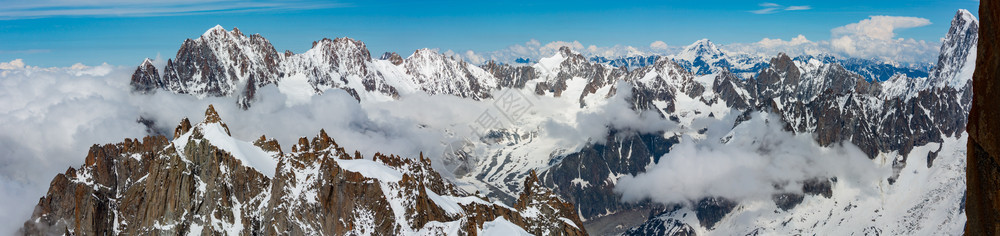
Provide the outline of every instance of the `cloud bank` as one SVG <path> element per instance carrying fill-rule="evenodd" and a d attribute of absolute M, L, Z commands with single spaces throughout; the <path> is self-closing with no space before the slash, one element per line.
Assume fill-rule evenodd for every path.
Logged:
<path fill-rule="evenodd" d="M 725 50 L 747 52 L 759 56 L 771 57 L 782 51 L 792 56 L 829 54 L 843 57 L 886 60 L 884 61 L 912 64 L 930 63 L 937 58 L 940 48 L 939 42 L 929 42 L 908 38 L 896 38 L 896 30 L 926 26 L 932 23 L 927 19 L 915 17 L 885 16 L 871 16 L 870 18 L 831 29 L 831 36 L 830 40 L 811 41 L 801 34 L 789 40 L 765 38 L 755 43 L 740 43 L 722 46 Z"/>
<path fill-rule="evenodd" d="M 623 201 L 638 201 L 646 199 L 665 204 L 678 203 L 688 203 L 706 197 L 723 197 L 735 200 L 769 200 L 772 194 L 783 192 L 801 192 L 801 181 L 813 178 L 826 178 L 835 177 L 862 191 L 875 191 L 865 187 L 883 180 L 891 174 L 888 169 L 880 168 L 859 149 L 849 143 L 822 148 L 808 135 L 795 135 L 782 130 L 783 125 L 776 117 L 756 112 L 752 118 L 727 133 L 726 125 L 735 117 L 725 117 L 708 127 L 716 132 L 708 132 L 706 139 L 698 140 L 686 137 L 657 163 L 647 167 L 647 172 L 632 176 L 625 176 L 619 179 L 614 192 L 621 193 Z M 736 111 L 729 116 L 738 115 Z"/>
<path fill-rule="evenodd" d="M 920 40 L 896 38 L 896 30 L 919 27 L 931 24 L 928 19 L 913 17 L 887 16 L 872 16 L 867 19 L 832 29 L 830 44 L 832 49 L 852 57 L 873 58 L 884 58 L 899 61 L 906 57 L 925 56 L 929 58 L 938 52 L 938 45 Z"/>
<path fill-rule="evenodd" d="M 140 117 L 154 121 L 154 131 L 171 136 L 174 128 L 183 117 L 199 123 L 208 104 L 213 104 L 229 127 L 234 137 L 243 140 L 254 140 L 263 134 L 284 144 L 294 143 L 301 136 L 315 136 L 322 128 L 347 149 L 356 149 L 367 155 L 378 152 L 414 157 L 422 151 L 429 152 L 440 150 L 445 139 L 439 131 L 421 127 L 417 121 L 395 116 L 385 111 L 386 107 L 376 104 L 366 109 L 343 90 L 329 90 L 324 95 L 301 98 L 291 98 L 272 85 L 258 90 L 259 101 L 249 110 L 240 110 L 232 98 L 206 98 L 200 100 L 192 96 L 160 91 L 152 95 L 136 95 L 129 92 L 128 79 L 134 68 L 107 65 L 93 66 L 77 65 L 65 68 L 41 68 L 24 65 L 21 60 L 0 63 L 0 102 L 0 139 L 0 202 L 13 203 L 0 205 L 0 234 L 12 234 L 30 214 L 38 198 L 44 195 L 53 176 L 71 167 L 80 166 L 90 145 L 121 142 L 125 138 L 139 138 L 147 135 L 147 127 L 137 122 Z M 410 112 L 416 112 L 417 108 L 409 108 Z"/>
<path fill-rule="evenodd" d="M 492 100 L 475 101 L 448 95 L 406 94 L 396 101 L 359 103 L 350 95 L 339 89 L 326 90 L 323 94 L 303 96 L 302 84 L 289 77 L 277 85 L 270 85 L 257 90 L 255 104 L 247 110 L 241 110 L 233 98 L 203 98 L 161 91 L 149 95 L 131 94 L 128 83 L 133 67 L 107 65 L 89 66 L 79 64 L 63 68 L 43 68 L 27 65 L 20 60 L 0 63 L 0 105 L 0 202 L 17 203 L 0 205 L 0 234 L 11 233 L 29 216 L 38 198 L 44 195 L 53 176 L 71 167 L 79 166 L 91 145 L 120 142 L 125 138 L 139 138 L 147 135 L 147 127 L 137 122 L 140 118 L 153 121 L 152 131 L 169 136 L 182 118 L 188 117 L 194 122 L 200 122 L 206 107 L 212 103 L 236 139 L 254 140 L 263 134 L 276 139 L 287 148 L 301 136 L 312 137 L 324 128 L 343 147 L 370 155 L 377 152 L 413 157 L 424 153 L 439 170 L 447 170 L 440 158 L 447 145 L 458 140 L 476 139 L 469 125 L 484 112 L 495 107 Z M 602 142 L 610 128 L 648 132 L 662 131 L 672 127 L 673 123 L 658 118 L 654 112 L 635 114 L 624 98 L 629 96 L 631 88 L 621 83 L 616 97 L 583 110 L 573 99 L 530 96 L 533 107 L 520 126 L 538 132 L 540 137 L 561 145 L 552 148 L 578 148 L 588 141 Z M 524 92 L 515 90 L 495 91 L 494 98 L 506 92 Z M 163 61 L 156 59 L 154 65 L 162 65 Z M 451 172 L 443 172 L 444 177 L 449 177 Z"/>

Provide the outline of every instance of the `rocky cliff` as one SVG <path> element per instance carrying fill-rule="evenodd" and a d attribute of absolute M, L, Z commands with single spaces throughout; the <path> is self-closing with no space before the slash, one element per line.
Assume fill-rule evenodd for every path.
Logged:
<path fill-rule="evenodd" d="M 1000 32 L 1000 2 L 994 1 L 981 1 L 979 10 L 981 21 L 981 29 L 980 34 L 989 36 L 980 39 L 975 63 L 976 67 L 973 77 L 972 85 L 973 93 L 972 106 L 969 115 L 967 130 L 969 134 L 968 145 L 968 161 L 967 172 L 968 198 L 965 208 L 967 212 L 968 220 L 966 226 L 966 235 L 995 235 L 1000 234 L 1000 216 L 996 213 L 1000 212 L 1000 120 L 996 119 L 1000 114 L 1000 44 L 996 37 Z"/>
<path fill-rule="evenodd" d="M 371 157 L 364 157 L 358 152 L 349 153 L 322 130 L 312 139 L 302 138 L 285 153 L 277 141 L 262 136 L 252 143 L 230 138 L 228 128 L 210 105 L 203 122 L 193 125 L 185 118 L 177 127 L 173 141 L 162 136 L 128 139 L 116 144 L 94 145 L 80 168 L 71 168 L 54 178 L 47 194 L 40 199 L 33 215 L 25 222 L 21 232 L 30 235 L 121 235 L 172 234 L 197 235 L 362 235 L 380 234 L 399 235 L 421 234 L 476 235 L 499 225 L 514 226 L 534 235 L 587 235 L 573 206 L 541 184 L 533 171 L 523 183 L 523 191 L 512 207 L 460 189 L 433 171 L 428 157 L 409 158 L 377 153 Z"/>

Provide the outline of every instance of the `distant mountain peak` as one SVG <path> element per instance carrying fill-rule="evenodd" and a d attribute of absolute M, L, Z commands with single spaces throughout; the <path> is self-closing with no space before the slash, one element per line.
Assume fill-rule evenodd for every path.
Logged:
<path fill-rule="evenodd" d="M 960 17 L 969 21 L 975 21 L 978 25 L 978 19 L 976 19 L 974 15 L 966 9 L 959 9 L 956 14 L 956 18 L 958 18 Z"/>
<path fill-rule="evenodd" d="M 707 38 L 703 38 L 685 47 L 677 56 L 678 58 L 687 60 L 692 61 L 699 57 L 709 57 L 709 58 L 723 55 L 724 53 L 719 47 L 708 39 Z"/>
<path fill-rule="evenodd" d="M 674 59 L 685 61 L 686 66 L 693 72 L 697 74 L 708 74 L 730 69 L 732 65 L 723 51 L 716 45 L 707 39 L 701 39 L 687 46 L 680 52 L 671 57 Z"/>
<path fill-rule="evenodd" d="M 573 52 L 572 49 L 567 46 L 562 46 L 559 48 L 559 52 L 564 56 L 569 57 L 574 55 L 577 54 Z"/>
<path fill-rule="evenodd" d="M 222 26 L 217 24 L 217 25 L 209 29 L 204 33 L 203 32 L 202 36 L 205 36 L 221 32 L 229 32 Z"/>
<path fill-rule="evenodd" d="M 966 85 L 970 79 L 975 66 L 976 47 L 978 43 L 979 25 L 979 20 L 967 10 L 961 9 L 956 12 L 948 32 L 942 42 L 938 61 L 930 77 L 926 86 L 931 86 L 940 87 L 947 86 L 960 88 Z"/>

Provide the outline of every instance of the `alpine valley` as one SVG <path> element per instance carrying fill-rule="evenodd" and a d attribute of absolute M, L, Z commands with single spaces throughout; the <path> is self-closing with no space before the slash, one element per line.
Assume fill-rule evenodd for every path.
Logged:
<path fill-rule="evenodd" d="M 936 65 L 908 66 L 881 59 L 847 58 L 824 53 L 760 55 L 724 49 L 704 38 L 673 55 L 651 55 L 616 58 L 588 57 L 565 46 L 553 55 L 510 62 L 488 61 L 479 65 L 429 49 L 418 49 L 407 57 L 391 52 L 374 57 L 363 42 L 349 38 L 321 39 L 304 53 L 278 52 L 266 38 L 216 26 L 195 39 L 184 40 L 175 57 L 163 64 L 147 58 L 133 72 L 129 83 L 132 96 L 181 95 L 200 99 L 219 98 L 239 108 L 228 114 L 209 105 L 201 122 L 194 123 L 186 118 L 170 130 L 141 116 L 135 118 L 148 127 L 149 136 L 91 147 L 80 166 L 57 175 L 20 232 L 32 235 L 178 234 L 189 235 L 491 235 L 702 235 L 953 235 L 962 233 L 965 222 L 967 116 L 970 110 L 980 22 L 967 10 L 958 10 L 943 40 Z M 238 140 L 223 120 L 244 120 L 242 112 L 260 109 L 270 97 L 261 92 L 276 87 L 290 105 L 313 102 L 312 98 L 343 93 L 361 107 L 406 107 L 418 101 L 428 106 L 395 114 L 417 123 L 416 128 L 446 137 L 413 156 L 382 152 L 367 156 L 339 142 L 341 134 L 318 129 L 290 145 L 264 136 Z M 363 124 L 349 123 L 359 130 L 373 129 Z"/>

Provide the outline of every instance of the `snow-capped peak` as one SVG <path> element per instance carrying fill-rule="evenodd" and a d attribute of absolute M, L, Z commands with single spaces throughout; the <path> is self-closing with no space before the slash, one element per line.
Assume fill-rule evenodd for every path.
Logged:
<path fill-rule="evenodd" d="M 956 18 L 960 17 L 966 20 L 967 21 L 973 21 L 977 23 L 978 25 L 978 21 L 973 14 L 966 9 L 959 9 L 956 15 Z"/>
<path fill-rule="evenodd" d="M 975 66 L 976 48 L 978 43 L 979 23 L 978 19 L 967 10 L 961 9 L 957 11 L 951 23 L 951 26 L 941 46 L 939 58 L 934 70 L 931 74 L 927 84 L 924 86 L 932 86 L 939 87 L 948 86 L 958 88 L 964 87 L 971 78 Z"/>
<path fill-rule="evenodd" d="M 227 30 L 223 27 L 222 26 L 217 24 L 217 25 L 207 30 L 202 36 L 206 36 L 210 35 L 214 32 L 227 32 Z"/>
<path fill-rule="evenodd" d="M 627 52 L 626 55 L 626 57 L 639 57 L 646 56 L 646 53 L 636 48 L 629 46 L 625 48 Z"/>
<path fill-rule="evenodd" d="M 702 39 L 697 41 L 692 44 L 687 46 L 680 52 L 675 56 L 676 59 L 680 59 L 690 61 L 694 61 L 697 57 L 702 57 L 705 59 L 712 58 L 724 55 L 724 53 L 713 43 L 708 39 Z"/>
<path fill-rule="evenodd" d="M 539 62 L 533 65 L 536 70 L 540 72 L 541 76 L 545 78 L 553 77 L 557 74 L 558 70 L 563 62 L 573 54 L 568 47 L 560 48 L 560 53 L 557 53 L 551 56 L 542 58 L 537 61 Z"/>
<path fill-rule="evenodd" d="M 413 51 L 415 52 L 405 59 L 409 60 L 417 58 L 428 58 L 434 56 L 438 54 L 436 50 L 428 48 L 423 48 Z"/>
<path fill-rule="evenodd" d="M 687 46 L 680 52 L 670 57 L 675 60 L 686 61 L 682 63 L 691 69 L 689 70 L 697 74 L 708 74 L 729 69 L 732 65 L 723 50 L 722 50 L 708 39 L 701 39 L 692 44 Z"/>
<path fill-rule="evenodd" d="M 563 46 L 559 48 L 559 50 L 560 54 L 565 57 L 571 57 L 576 54 L 578 54 L 577 52 L 573 51 L 570 47 L 564 46 Z"/>

